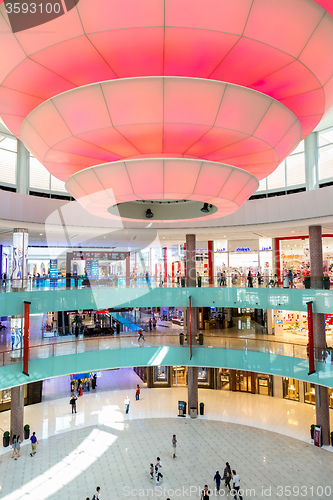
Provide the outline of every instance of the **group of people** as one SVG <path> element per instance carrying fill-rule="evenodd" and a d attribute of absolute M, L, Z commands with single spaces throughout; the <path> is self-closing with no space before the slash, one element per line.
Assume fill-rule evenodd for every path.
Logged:
<path fill-rule="evenodd" d="M 160 457 L 157 457 L 157 462 L 154 467 L 153 463 L 150 464 L 150 478 L 153 479 L 154 479 L 155 476 L 155 486 L 158 486 L 160 481 L 163 477 L 163 475 L 161 471 L 162 469 L 162 463 Z"/>
<path fill-rule="evenodd" d="M 219 471 L 216 471 L 214 478 L 216 484 L 216 488 L 218 495 L 221 488 L 221 481 L 224 481 L 224 486 L 230 490 L 233 494 L 236 500 L 238 494 L 239 500 L 242 500 L 242 497 L 239 492 L 240 488 L 240 480 L 239 476 L 235 470 L 231 470 L 230 463 L 226 462 L 223 474 L 223 476 L 220 475 Z M 208 500 L 210 495 L 207 484 L 204 489 L 202 493 L 201 500 Z M 232 489 L 231 486 L 231 480 L 232 482 Z"/>
<path fill-rule="evenodd" d="M 213 478 L 216 484 L 216 488 L 217 494 L 220 494 L 221 486 L 221 482 L 224 481 L 224 486 L 229 489 L 229 491 L 233 496 L 235 500 L 240 499 L 238 500 L 242 500 L 242 497 L 240 493 L 240 480 L 239 476 L 236 471 L 231 469 L 229 462 L 226 462 L 223 474 L 223 476 L 221 476 L 218 470 L 216 472 L 214 478 Z M 155 467 L 153 463 L 150 464 L 150 478 L 153 480 L 155 477 L 155 486 L 159 485 L 160 481 L 163 477 L 162 470 L 162 463 L 160 457 L 157 457 Z M 201 496 L 201 500 L 209 500 L 212 493 L 207 484 L 202 491 Z M 176 453 L 177 441 L 176 434 L 173 434 L 171 442 L 172 444 L 173 453 L 172 458 L 175 459 L 177 458 Z"/>
<path fill-rule="evenodd" d="M 20 450 L 22 441 L 19 435 L 14 434 L 13 436 L 12 443 L 12 454 L 11 458 L 14 458 L 16 461 L 20 456 Z M 31 451 L 30 456 L 33 457 L 36 453 L 38 441 L 35 432 L 33 432 L 31 438 L 30 436 L 31 447 Z"/>
<path fill-rule="evenodd" d="M 78 397 L 81 397 L 83 394 L 83 385 L 84 383 L 80 380 L 78 380 L 77 391 L 77 397 L 75 394 L 75 381 L 71 379 L 71 395 L 70 404 L 72 408 L 72 414 L 77 412 L 76 405 Z M 85 383 L 87 387 L 87 390 L 90 391 L 90 385 L 94 390 L 97 386 L 97 374 L 95 373 L 91 378 L 91 379 L 86 382 Z"/>

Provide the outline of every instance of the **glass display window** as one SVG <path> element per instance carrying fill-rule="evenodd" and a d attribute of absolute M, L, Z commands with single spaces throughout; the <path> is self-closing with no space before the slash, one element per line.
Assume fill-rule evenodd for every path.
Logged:
<path fill-rule="evenodd" d="M 269 396 L 272 396 L 272 378 L 271 376 L 266 374 L 258 373 L 257 376 L 257 385 L 256 390 L 257 394 Z"/>
<path fill-rule="evenodd" d="M 229 370 L 220 368 L 219 371 L 220 384 L 221 390 L 231 390 L 231 371 Z"/>
<path fill-rule="evenodd" d="M 331 388 L 328 389 L 329 395 L 329 407 L 332 408 L 333 408 L 333 389 Z"/>
<path fill-rule="evenodd" d="M 160 382 L 164 383 L 168 382 L 168 367 L 166 366 L 155 366 L 154 369 L 154 382 L 156 383 Z"/>
<path fill-rule="evenodd" d="M 315 405 L 315 384 L 304 382 L 304 402 L 306 403 Z"/>
<path fill-rule="evenodd" d="M 207 367 L 198 367 L 198 383 L 202 385 L 208 385 L 209 383 L 209 371 Z"/>
<path fill-rule="evenodd" d="M 11 401 L 11 389 L 5 389 L 1 391 L 0 392 L 0 399 L 1 403 L 5 403 Z"/>
<path fill-rule="evenodd" d="M 283 398 L 296 401 L 299 401 L 299 381 L 295 379 L 284 377 L 283 380 Z"/>

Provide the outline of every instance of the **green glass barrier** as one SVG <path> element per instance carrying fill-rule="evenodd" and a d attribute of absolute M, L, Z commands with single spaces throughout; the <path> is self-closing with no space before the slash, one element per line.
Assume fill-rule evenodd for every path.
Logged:
<path fill-rule="evenodd" d="M 19 315 L 23 313 L 23 301 L 31 301 L 31 313 L 41 313 L 52 311 L 87 309 L 99 309 L 123 307 L 158 307 L 173 306 L 184 307 L 188 306 L 190 295 L 192 299 L 192 305 L 196 307 L 229 307 L 263 309 L 275 309 L 301 311 L 306 311 L 306 303 L 313 300 L 313 311 L 319 313 L 333 313 L 333 290 L 299 289 L 278 289 L 260 288 L 254 289 L 218 287 L 209 288 L 106 288 L 95 288 L 4 293 L 0 294 L 0 316 Z"/>
<path fill-rule="evenodd" d="M 160 365 L 173 366 L 201 366 L 242 370 L 264 373 L 297 379 L 333 388 L 333 365 L 329 363 L 316 362 L 316 372 L 308 376 L 308 360 L 306 359 L 267 352 L 255 352 L 247 350 L 224 349 L 204 347 L 193 347 L 193 358 L 190 361 L 189 346 L 158 346 L 128 347 L 80 352 L 78 348 L 73 346 L 68 346 L 67 354 L 55 355 L 50 357 L 50 351 L 45 349 L 42 358 L 31 360 L 29 364 L 29 378 L 22 373 L 22 362 L 17 362 L 0 368 L 0 390 L 43 379 L 76 373 L 84 373 L 116 368 L 139 366 L 156 366 Z"/>

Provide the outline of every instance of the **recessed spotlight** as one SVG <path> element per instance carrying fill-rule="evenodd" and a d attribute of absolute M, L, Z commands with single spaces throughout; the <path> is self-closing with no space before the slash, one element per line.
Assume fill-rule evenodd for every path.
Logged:
<path fill-rule="evenodd" d="M 40 235 L 41 237 L 43 233 L 40 233 Z"/>

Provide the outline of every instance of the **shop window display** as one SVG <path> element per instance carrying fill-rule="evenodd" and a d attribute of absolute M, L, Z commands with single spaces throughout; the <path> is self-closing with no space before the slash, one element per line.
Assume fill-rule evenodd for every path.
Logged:
<path fill-rule="evenodd" d="M 307 382 L 304 382 L 304 402 L 310 404 L 315 404 L 315 385 Z"/>
<path fill-rule="evenodd" d="M 160 382 L 164 383 L 168 382 L 168 371 L 167 366 L 155 366 L 154 369 L 154 382 L 156 383 Z"/>
<path fill-rule="evenodd" d="M 272 396 L 272 380 L 271 382 L 272 377 L 270 375 L 258 373 L 256 383 L 257 381 L 256 393 L 261 395 Z"/>
<path fill-rule="evenodd" d="M 1 391 L 0 392 L 0 402 L 2 403 L 6 403 L 10 401 L 11 401 L 11 389 L 5 389 Z"/>
<path fill-rule="evenodd" d="M 199 367 L 198 370 L 198 383 L 201 385 L 208 385 L 209 383 L 209 371 L 207 367 Z"/>
<path fill-rule="evenodd" d="M 285 378 L 284 376 L 283 381 L 283 398 L 286 399 L 297 401 L 299 401 L 299 381 L 291 378 Z"/>
<path fill-rule="evenodd" d="M 333 389 L 331 388 L 328 389 L 329 393 L 329 407 L 332 408 L 333 408 Z"/>
<path fill-rule="evenodd" d="M 231 374 L 230 370 L 228 370 L 220 368 L 219 371 L 220 384 L 221 390 L 231 390 Z"/>

